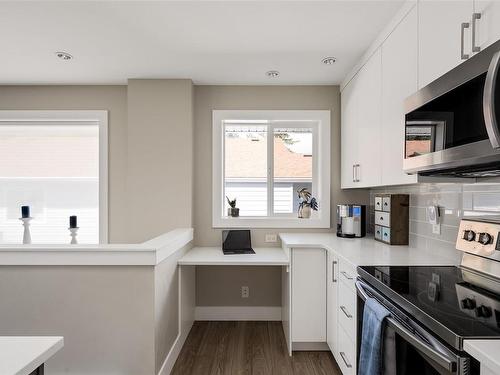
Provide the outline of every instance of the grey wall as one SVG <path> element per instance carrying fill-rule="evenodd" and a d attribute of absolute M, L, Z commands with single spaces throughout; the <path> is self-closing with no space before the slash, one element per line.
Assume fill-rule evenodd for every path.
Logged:
<path fill-rule="evenodd" d="M 451 183 L 449 184 L 418 184 L 407 186 L 391 187 L 371 190 L 370 195 L 371 212 L 370 217 L 371 229 L 373 233 L 373 216 L 374 194 L 378 192 L 401 193 L 410 193 L 410 244 L 421 247 L 434 248 L 445 248 L 454 249 L 460 221 L 463 216 L 494 215 L 500 215 L 500 183 L 479 183 L 473 184 Z M 426 208 L 430 205 L 439 205 L 442 218 L 441 235 L 432 234 L 432 226 L 426 221 Z"/>
<path fill-rule="evenodd" d="M 340 92 L 338 86 L 195 86 L 194 129 L 194 211 L 193 220 L 195 231 L 195 244 L 202 246 L 212 246 L 219 245 L 221 240 L 220 230 L 212 228 L 212 193 L 211 189 L 212 173 L 212 110 L 331 110 L 331 116 L 331 226 L 335 223 L 335 206 L 339 203 L 355 202 L 368 204 L 369 195 L 367 190 L 361 190 L 341 191 L 340 186 Z M 332 230 L 254 229 L 252 241 L 255 246 L 270 246 L 264 243 L 264 237 L 266 233 L 313 231 L 323 232 Z"/>
<path fill-rule="evenodd" d="M 192 227 L 193 155 L 193 88 L 191 80 L 129 80 L 127 107 L 128 111 L 127 146 L 128 155 L 127 172 L 127 202 L 129 207 L 127 239 L 131 242 L 142 242 L 173 229 L 181 227 Z"/>
<path fill-rule="evenodd" d="M 108 120 L 109 136 L 108 153 L 109 183 L 108 187 L 109 231 L 109 241 L 115 243 L 128 241 L 127 228 L 126 170 L 127 154 L 127 86 L 0 86 L 0 110 L 108 110 Z"/>
<path fill-rule="evenodd" d="M 194 204 L 193 217 L 195 246 L 219 246 L 221 241 L 221 229 L 212 229 L 212 110 L 331 110 L 331 226 L 335 225 L 335 206 L 339 203 L 347 203 L 354 202 L 368 204 L 369 200 L 368 190 L 341 191 L 340 186 L 340 94 L 338 86 L 194 86 Z M 240 268 L 232 270 L 221 267 L 206 267 L 197 269 L 197 306 L 277 306 L 281 305 L 281 274 L 279 268 Z M 291 232 L 332 232 L 331 229 L 305 230 L 279 229 L 252 229 L 252 241 L 254 246 L 279 246 L 280 244 L 265 244 L 264 239 L 265 233 Z M 250 299 L 241 299 L 241 285 L 250 286 Z"/>
<path fill-rule="evenodd" d="M 154 277 L 153 267 L 145 266 L 1 266 L 0 271 L 0 332 L 4 335 L 39 335 L 64 336 L 64 348 L 47 362 L 46 370 L 47 374 L 119 374 L 138 375 L 155 374 Z"/>

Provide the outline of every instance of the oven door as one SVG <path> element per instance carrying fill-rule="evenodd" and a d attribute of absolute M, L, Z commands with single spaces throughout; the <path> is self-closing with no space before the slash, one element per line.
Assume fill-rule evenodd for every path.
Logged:
<path fill-rule="evenodd" d="M 356 283 L 358 299 L 358 340 L 357 344 L 358 352 L 357 357 L 359 362 L 362 332 L 364 301 L 368 298 L 375 298 L 380 303 L 393 312 L 391 317 L 386 318 L 386 328 L 395 338 L 394 352 L 383 354 L 391 360 L 392 367 L 385 372 L 396 375 L 447 375 L 451 374 L 460 375 L 479 375 L 479 366 L 477 362 L 465 354 L 455 352 L 442 343 L 401 311 L 383 296 L 360 279 Z"/>

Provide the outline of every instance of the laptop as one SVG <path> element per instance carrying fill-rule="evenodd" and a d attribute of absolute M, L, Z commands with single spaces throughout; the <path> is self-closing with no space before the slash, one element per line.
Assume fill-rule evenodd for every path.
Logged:
<path fill-rule="evenodd" d="M 251 246 L 251 237 L 250 230 L 222 230 L 222 248 L 224 255 L 245 254 L 255 254 L 255 252 Z"/>

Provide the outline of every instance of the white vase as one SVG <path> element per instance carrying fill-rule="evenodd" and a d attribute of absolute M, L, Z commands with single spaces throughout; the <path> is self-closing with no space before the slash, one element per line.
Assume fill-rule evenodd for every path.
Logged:
<path fill-rule="evenodd" d="M 301 218 L 308 219 L 311 217 L 312 210 L 310 206 L 306 205 L 305 204 L 302 208 L 301 213 Z"/>

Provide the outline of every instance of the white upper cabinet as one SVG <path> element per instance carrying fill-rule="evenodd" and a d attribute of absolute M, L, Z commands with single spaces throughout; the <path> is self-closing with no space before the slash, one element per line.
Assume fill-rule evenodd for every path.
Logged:
<path fill-rule="evenodd" d="M 464 61 L 472 54 L 471 43 L 471 24 L 474 7 L 473 1 L 457 1 L 421 0 L 418 5 L 419 58 L 418 62 L 419 80 L 419 89 L 425 86 Z"/>
<path fill-rule="evenodd" d="M 475 46 L 480 48 L 482 50 L 500 39 L 500 1 L 496 0 L 476 0 L 474 3 L 474 12 L 480 16 L 474 17 L 473 23 L 475 27 Z"/>
<path fill-rule="evenodd" d="M 355 76 L 344 89 L 341 94 L 341 188 L 351 188 L 356 186 L 355 171 L 355 166 L 357 159 L 357 141 L 358 113 L 357 109 L 359 93 L 357 89 L 357 77 Z"/>
<path fill-rule="evenodd" d="M 403 170 L 405 126 L 405 119 L 404 100 L 417 90 L 417 8 L 414 7 L 385 41 L 382 47 L 382 91 L 381 154 L 382 185 L 394 185 L 414 183 L 418 180 L 415 175 L 407 175 Z"/>
<path fill-rule="evenodd" d="M 357 161 L 355 168 L 356 185 L 360 187 L 364 187 L 377 186 L 381 184 L 380 161 L 381 163 L 381 149 L 380 145 L 381 135 L 381 90 L 382 70 L 381 51 L 379 47 L 370 58 L 359 73 L 358 86 L 359 98 L 358 111 Z"/>
<path fill-rule="evenodd" d="M 341 188 L 365 187 L 380 185 L 381 180 L 380 169 L 380 129 L 381 111 L 380 107 L 381 81 L 381 55 L 379 48 L 344 89 L 341 95 L 342 106 L 341 111 Z"/>

